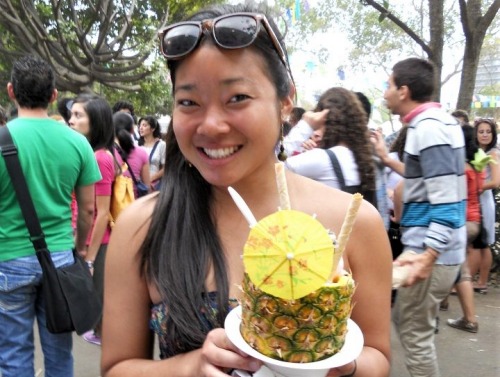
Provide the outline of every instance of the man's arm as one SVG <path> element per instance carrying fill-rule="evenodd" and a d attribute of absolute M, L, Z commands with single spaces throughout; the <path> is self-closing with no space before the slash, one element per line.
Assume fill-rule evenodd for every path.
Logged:
<path fill-rule="evenodd" d="M 383 164 L 402 176 L 404 176 L 404 163 L 398 160 L 394 159 L 390 157 L 388 152 L 387 147 L 382 134 L 378 131 L 371 131 L 370 139 L 374 147 L 375 154 L 378 156 Z"/>
<path fill-rule="evenodd" d="M 84 255 L 86 252 L 86 241 L 92 225 L 94 214 L 94 184 L 89 185 L 75 187 L 75 193 L 78 206 L 78 213 L 76 234 L 75 241 L 75 246 L 77 251 L 80 255 Z"/>

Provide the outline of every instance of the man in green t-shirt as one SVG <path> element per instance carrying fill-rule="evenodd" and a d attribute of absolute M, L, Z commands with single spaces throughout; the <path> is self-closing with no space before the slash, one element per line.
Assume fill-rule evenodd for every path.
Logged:
<path fill-rule="evenodd" d="M 60 267 L 74 263 L 72 248 L 84 251 L 86 238 L 92 223 L 94 208 L 94 183 L 101 178 L 94 154 L 88 142 L 84 137 L 57 121 L 50 119 L 48 115 L 48 106 L 57 99 L 54 72 L 48 63 L 36 56 L 25 56 L 14 63 L 7 91 L 18 110 L 18 117 L 6 124 L 18 150 L 20 162 L 55 266 Z M 42 272 L 31 242 L 3 157 L 0 154 L 0 374 L 4 377 L 25 377 L 34 375 L 34 364 L 33 323 L 36 316 L 44 357 L 45 375 L 55 377 L 73 377 L 72 333 L 52 334 L 46 329 L 43 305 L 44 299 L 40 286 Z M 71 214 L 72 193 L 75 194 L 78 210 L 76 232 L 72 229 Z"/>

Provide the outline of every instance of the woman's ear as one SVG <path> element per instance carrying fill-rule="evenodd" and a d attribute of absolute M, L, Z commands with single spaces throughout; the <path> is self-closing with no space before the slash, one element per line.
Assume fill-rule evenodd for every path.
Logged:
<path fill-rule="evenodd" d="M 285 98 L 281 99 L 281 119 L 284 120 L 288 119 L 289 116 L 294 106 L 295 94 L 295 88 L 293 84 L 290 87 L 290 91 L 288 95 Z"/>

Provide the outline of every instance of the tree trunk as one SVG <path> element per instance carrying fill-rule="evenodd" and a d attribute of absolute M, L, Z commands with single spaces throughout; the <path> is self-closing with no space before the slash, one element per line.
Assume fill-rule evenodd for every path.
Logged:
<path fill-rule="evenodd" d="M 500 0 L 494 0 L 482 17 L 481 12 L 481 0 L 470 0 L 467 2 L 464 0 L 459 0 L 461 17 L 461 21 L 465 37 L 465 46 L 463 64 L 459 93 L 457 103 L 457 108 L 469 111 L 474 91 L 477 71 L 480 54 L 486 32 L 498 11 L 500 7 Z"/>
<path fill-rule="evenodd" d="M 482 40 L 480 44 L 477 44 L 472 41 L 466 40 L 466 44 L 465 49 L 461 77 L 459 93 L 456 108 L 469 111 L 474 91 L 480 52 L 480 48 L 476 47 L 482 45 Z"/>
<path fill-rule="evenodd" d="M 435 87 L 435 91 L 433 96 L 434 100 L 438 102 L 440 101 L 441 85 L 441 81 L 443 62 L 444 31 L 444 1 L 429 0 L 429 16 L 430 38 L 429 46 L 432 53 L 427 57 L 434 63 L 436 68 Z"/>

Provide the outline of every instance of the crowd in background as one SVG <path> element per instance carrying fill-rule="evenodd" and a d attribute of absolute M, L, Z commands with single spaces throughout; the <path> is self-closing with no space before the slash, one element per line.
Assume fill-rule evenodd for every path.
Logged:
<path fill-rule="evenodd" d="M 470 125 L 467 112 L 459 110 L 449 114 L 432 101 L 434 66 L 424 59 L 410 58 L 395 64 L 384 96 L 388 109 L 402 120 L 402 129 L 386 137 L 378 129 L 370 129 L 371 103 L 363 93 L 336 86 L 323 92 L 312 110 L 293 106 L 294 89 L 287 61 L 276 44 L 280 42 L 272 25 L 249 42 L 268 46 L 249 50 L 251 54 L 240 54 L 249 44 L 230 51 L 215 40 L 218 49 L 196 46 L 179 57 L 162 50 L 168 62 L 173 84 L 180 88 L 173 95 L 191 97 L 177 102 L 167 134 L 163 135 L 156 115 L 136 115 L 133 104 L 124 99 L 111 106 L 104 97 L 85 93 L 57 100 L 57 114 L 49 115 L 48 106 L 57 99 L 52 70 L 40 58 L 25 57 L 14 70 L 23 68 L 22 64 L 42 67 L 50 88 L 42 102 L 22 102 L 14 84 L 8 94 L 17 104 L 18 116 L 0 107 L 0 125 L 21 131 L 33 116 L 56 134 L 56 119 L 68 144 L 65 151 L 79 161 L 69 182 L 56 173 L 57 168 L 45 161 L 47 171 L 56 176 L 56 184 L 48 182 L 45 194 L 58 206 L 59 221 L 71 218 L 72 232 L 56 251 L 69 252 L 70 239 L 90 269 L 100 299 L 106 302 L 103 321 L 83 336 L 84 340 L 103 347 L 102 375 L 133 375 L 136 370 L 156 370 L 162 366 L 195 368 L 185 375 L 201 375 L 201 371 L 228 370 L 243 366 L 254 371 L 257 366 L 233 351 L 220 327 L 243 274 L 240 256 L 249 229 L 225 189 L 230 184 L 238 189 L 261 218 L 274 210 L 275 201 L 260 194 L 266 190 L 275 194 L 276 188 L 269 183 L 277 159 L 285 163 L 293 204 L 305 212 L 314 213 L 331 228 L 339 228 L 350 194 L 360 192 L 365 200 L 344 262 L 358 282 L 352 318 L 361 326 L 366 342 L 360 358 L 334 369 L 335 376 L 386 376 L 390 367 L 390 319 L 394 322 L 405 352 L 407 367 L 412 376 L 439 376 L 434 346 L 437 311 L 447 309 L 448 294 L 458 294 L 464 316 L 446 321 L 453 328 L 474 333 L 479 330 L 474 307 L 474 293 L 487 294 L 492 258 L 491 246 L 495 241 L 495 205 L 493 191 L 500 186 L 497 125 L 493 119 L 477 118 Z M 109 221 L 113 184 L 119 173 L 133 179 L 136 199 L 159 190 L 160 194 L 137 200 L 115 229 Z M 52 351 L 53 359 L 65 360 L 66 368 L 54 375 L 72 376 L 71 339 L 43 334 L 44 352 L 56 343 L 65 350 Z M 197 112 L 203 105 L 212 110 L 222 106 L 218 100 L 232 86 L 255 95 L 234 94 L 222 110 L 211 117 Z M 407 267 L 409 272 L 402 284 L 391 292 L 389 241 L 395 266 Z M 140 363 L 151 356 L 151 329 L 156 332 L 165 364 Z M 193 20 L 215 17 L 242 17 L 223 8 L 214 8 L 215 15 L 197 14 Z M 226 71 L 253 79 L 236 83 L 226 78 Z M 8 346 L 28 360 L 30 352 L 14 342 Z M 26 332 L 38 314 L 33 308 L 20 332 Z M 225 170 L 219 160 L 229 161 L 242 159 L 237 168 Z M 0 259 L 0 264 L 28 256 L 22 253 Z M 5 376 L 20 367 L 0 363 Z M 83 157 L 72 147 L 88 141 Z M 224 81 L 224 90 L 210 80 Z M 183 357 L 191 358 L 195 363 L 185 363 Z M 482 243 L 478 239 L 481 233 L 487 234 Z M 214 91 L 205 97 L 200 90 Z M 234 140 L 221 142 L 229 134 Z M 4 241 L 15 243 L 3 233 Z M 191 83 L 195 76 L 200 87 Z"/>

